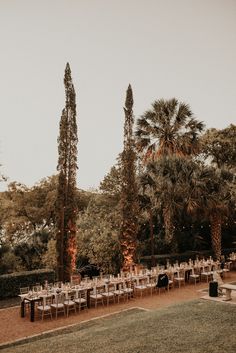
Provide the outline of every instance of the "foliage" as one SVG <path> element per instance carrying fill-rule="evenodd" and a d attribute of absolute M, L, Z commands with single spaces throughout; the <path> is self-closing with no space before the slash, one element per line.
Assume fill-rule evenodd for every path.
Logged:
<path fill-rule="evenodd" d="M 20 291 L 20 287 L 31 287 L 37 283 L 44 284 L 45 280 L 49 282 L 54 282 L 55 280 L 55 272 L 49 269 L 39 269 L 37 270 L 24 272 L 20 272 L 2 275 L 0 277 L 0 298 L 14 297 L 15 296 L 19 295 Z"/>
<path fill-rule="evenodd" d="M 175 251 L 183 249 L 188 244 L 189 249 L 198 249 L 203 248 L 208 244 L 208 234 L 211 234 L 213 248 L 219 259 L 221 249 L 221 225 L 225 222 L 231 224 L 231 228 L 234 223 L 235 217 L 235 180 L 233 176 L 230 172 L 214 168 L 195 161 L 174 156 L 162 158 L 155 162 L 147 164 L 146 173 L 142 175 L 140 180 L 142 187 L 142 198 L 146 200 L 147 204 L 143 206 L 143 212 L 146 212 L 147 207 L 151 208 L 152 213 L 162 214 L 164 208 L 168 207 L 173 223 L 168 225 L 163 215 L 164 227 L 172 225 L 168 230 L 173 232 L 172 246 L 169 250 Z M 208 231 L 204 233 L 200 226 L 204 220 L 207 224 Z M 161 240 L 161 229 L 159 228 L 159 240 Z M 159 227 L 163 227 L 160 223 Z"/>
<path fill-rule="evenodd" d="M 3 274 L 10 273 L 22 270 L 23 268 L 21 260 L 22 259 L 18 256 L 16 256 L 13 250 L 10 246 L 5 246 L 7 245 L 0 247 L 0 274 Z"/>
<path fill-rule="evenodd" d="M 70 66 L 67 62 L 64 78 L 65 92 L 66 99 L 60 122 L 60 134 L 58 140 L 58 164 L 57 169 L 59 172 L 59 178 L 56 201 L 56 216 L 57 238 L 57 252 L 58 276 L 61 281 L 69 280 L 72 273 L 75 268 L 76 254 L 76 182 L 77 160 L 77 146 L 78 140 L 77 133 L 76 110 L 76 97 L 74 87 L 72 82 Z"/>
<path fill-rule="evenodd" d="M 0 193 L 0 254 L 9 253 L 3 256 L 6 260 L 9 255 L 9 260 L 15 257 L 16 261 L 15 266 L 12 261 L 7 261 L 1 267 L 1 272 L 5 273 L 23 269 L 28 270 L 32 270 L 44 266 L 47 262 L 43 253 L 48 253 L 47 245 L 48 241 L 51 249 L 51 241 L 55 236 L 55 205 L 56 191 L 58 183 L 58 179 L 55 175 L 44 179 L 37 183 L 33 187 L 29 188 L 22 184 L 15 182 L 8 185 L 8 190 L 4 192 Z M 86 192 L 82 190 L 76 190 L 76 208 L 81 211 L 86 208 L 92 195 L 90 192 Z M 51 265 L 51 259 L 48 259 Z"/>
<path fill-rule="evenodd" d="M 173 156 L 169 156 L 161 157 L 154 162 L 147 164 L 145 172 L 140 178 L 140 183 L 142 187 L 142 198 L 146 198 L 147 204 L 150 202 L 150 208 L 152 212 L 156 212 L 162 215 L 165 228 L 165 237 L 166 243 L 172 245 L 172 250 L 176 250 L 173 246 L 177 247 L 176 239 L 173 239 L 180 215 L 184 212 L 191 213 L 197 206 L 198 199 L 201 191 L 199 177 L 197 173 L 199 169 L 199 164 L 188 159 L 174 155 Z"/>
<path fill-rule="evenodd" d="M 227 128 L 222 130 L 210 129 L 199 139 L 199 135 L 203 128 L 203 124 L 195 119 L 188 105 L 175 99 L 154 101 L 151 109 L 145 112 L 138 120 L 136 132 L 137 142 L 133 135 L 133 96 L 131 86 L 127 90 L 125 106 L 124 141 L 124 148 L 116 163 L 100 184 L 100 194 L 76 190 L 77 148 L 77 135 L 75 93 L 69 65 L 67 63 L 64 80 L 66 95 L 65 107 L 62 112 L 58 142 L 58 167 L 59 175 L 44 179 L 31 188 L 18 182 L 9 183 L 7 191 L 0 193 L 0 264 L 2 273 L 48 266 L 55 269 L 56 244 L 59 251 L 60 270 L 67 280 L 75 265 L 76 229 L 76 219 L 80 232 L 77 236 L 78 245 L 77 268 L 80 261 L 94 265 L 106 273 L 119 271 L 123 257 L 123 267 L 127 267 L 127 262 L 138 261 L 141 255 L 176 251 L 208 249 L 211 240 L 217 259 L 221 252 L 221 235 L 223 226 L 224 244 L 232 245 L 232 236 L 236 221 L 235 195 L 236 141 L 235 137 L 236 126 L 232 124 Z M 137 169 L 141 177 L 137 179 Z M 140 151 L 138 156 L 135 147 Z"/>
<path fill-rule="evenodd" d="M 78 250 L 78 262 L 81 259 L 87 259 L 90 265 L 93 265 L 99 268 L 103 273 L 116 273 L 119 271 L 121 263 L 120 249 L 118 237 L 118 230 L 119 219 L 117 219 L 117 214 L 114 208 L 113 199 L 104 195 L 95 195 L 93 199 L 91 200 L 87 209 L 84 213 L 81 214 L 78 220 L 78 234 L 77 238 Z"/>
<path fill-rule="evenodd" d="M 211 232 L 212 246 L 216 259 L 220 260 L 221 254 L 221 231 L 222 223 L 227 219 L 231 209 L 234 207 L 236 199 L 235 195 L 236 185 L 236 181 L 233 174 L 226 170 L 212 167 L 205 167 L 204 170 L 206 182 L 204 192 L 202 193 L 201 210 L 204 216 L 210 221 L 211 227 Z"/>
<path fill-rule="evenodd" d="M 133 108 L 133 95 L 131 86 L 129 85 L 127 90 L 125 106 L 124 110 L 125 114 L 124 133 L 124 148 L 121 157 L 121 177 L 122 181 L 121 196 L 121 216 L 122 218 L 120 236 L 120 241 L 123 257 L 123 269 L 128 270 L 135 262 L 137 234 L 138 230 L 138 191 L 136 179 L 136 156 L 135 145 L 133 135 L 133 124 L 134 122 L 132 106 Z"/>
<path fill-rule="evenodd" d="M 57 267 L 57 259 L 56 244 L 56 240 L 52 238 L 52 239 L 49 240 L 47 244 L 47 249 L 42 256 L 42 263 L 46 268 L 50 268 L 56 271 Z"/>
<path fill-rule="evenodd" d="M 41 257 L 46 248 L 48 239 L 54 234 L 54 221 L 55 217 L 54 212 L 55 194 L 57 178 L 54 176 L 42 180 L 31 188 L 29 188 L 22 184 L 15 182 L 9 184 L 6 192 L 1 193 L 0 220 L 2 229 L 1 244 L 2 248 L 8 245 L 9 249 L 3 258 L 8 261 L 3 264 L 2 268 L 2 272 L 6 273 L 22 269 L 31 270 L 42 266 Z"/>
<path fill-rule="evenodd" d="M 108 194 L 111 196 L 112 196 L 118 200 L 120 199 L 121 191 L 122 187 L 121 170 L 120 160 L 116 165 L 112 166 L 109 173 L 105 176 L 103 180 L 100 184 L 100 189 L 103 193 Z"/>
<path fill-rule="evenodd" d="M 211 162 L 215 164 L 219 168 L 231 169 L 236 170 L 236 125 L 231 124 L 230 126 L 222 130 L 218 130 L 214 128 L 207 130 L 201 139 L 202 148 L 201 152 L 203 153 L 204 158 L 210 158 Z"/>
<path fill-rule="evenodd" d="M 181 171 L 182 165 L 188 163 L 187 157 L 191 161 L 191 156 L 197 154 L 200 148 L 199 139 L 199 134 L 202 130 L 204 125 L 195 119 L 188 105 L 173 98 L 170 100 L 162 100 L 155 101 L 152 105 L 152 109 L 147 111 L 138 119 L 136 132 L 138 149 L 140 154 L 144 156 L 144 160 L 147 164 L 142 173 L 143 177 L 142 183 L 146 183 L 142 191 L 142 197 L 146 197 L 146 201 L 150 200 L 151 207 L 149 207 L 149 219 L 150 227 L 152 227 L 152 217 L 153 209 L 158 210 L 162 213 L 163 220 L 165 225 L 165 239 L 167 244 L 171 245 L 172 250 L 177 250 L 176 242 L 173 239 L 175 233 L 174 218 L 185 206 L 182 202 L 183 184 L 181 187 Z M 149 174 L 153 168 L 152 175 L 149 179 Z M 152 229 L 150 231 L 151 238 L 153 239 Z M 153 170 L 154 162 L 156 165 Z"/>
<path fill-rule="evenodd" d="M 54 176 L 42 180 L 37 184 L 31 188 L 29 188 L 22 184 L 15 182 L 8 184 L 8 190 L 0 195 L 2 200 L 0 210 L 0 217 L 5 241 L 9 241 L 13 245 L 17 245 L 21 243 L 30 241 L 31 238 L 34 233 L 39 233 L 44 231 L 53 232 L 54 228 L 55 216 L 54 210 L 55 196 L 57 182 L 57 178 Z"/>
<path fill-rule="evenodd" d="M 14 247 L 14 251 L 16 255 L 20 257 L 22 264 L 26 270 L 33 270 L 42 267 L 42 255 L 43 255 L 47 248 L 47 244 L 50 239 L 52 236 L 51 234 L 44 230 L 40 232 L 35 232 L 27 242 L 24 242 L 20 243 Z"/>
<path fill-rule="evenodd" d="M 149 250 L 150 255 L 151 253 L 152 261 L 152 266 L 156 265 L 155 264 L 154 256 L 155 250 L 155 242 L 156 244 L 154 232 L 156 213 L 153 206 L 154 206 L 153 202 L 155 202 L 154 197 L 154 191 L 151 184 L 149 186 L 149 175 L 144 173 L 139 175 L 139 202 L 141 213 L 140 211 L 140 216 L 143 215 L 140 219 L 142 224 L 144 222 L 144 227 L 140 227 L 142 233 L 148 228 L 149 238 L 145 240 L 146 244 L 145 248 Z M 144 250 L 144 243 L 138 242 L 138 250 L 139 252 Z M 147 221 L 148 227 L 145 226 Z M 150 242 L 150 247 L 148 246 Z"/>
<path fill-rule="evenodd" d="M 202 122 L 197 121 L 193 116 L 192 112 L 187 104 L 178 101 L 177 99 L 173 98 L 174 99 L 167 100 L 161 99 L 154 102 L 151 109 L 147 111 L 138 119 L 136 132 L 138 149 L 144 156 L 144 160 L 148 161 L 152 160 L 153 161 L 162 156 L 177 154 L 178 155 L 188 156 L 199 152 L 199 141 L 198 134 L 202 131 L 204 126 Z"/>

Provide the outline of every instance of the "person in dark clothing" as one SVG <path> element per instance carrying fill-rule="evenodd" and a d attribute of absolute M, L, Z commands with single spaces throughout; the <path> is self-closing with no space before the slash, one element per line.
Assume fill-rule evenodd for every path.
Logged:
<path fill-rule="evenodd" d="M 223 255 L 221 258 L 220 268 L 223 270 L 225 266 L 225 259 Z"/>
<path fill-rule="evenodd" d="M 167 275 L 168 274 L 159 274 L 158 277 L 156 286 L 157 288 L 161 288 L 165 287 L 166 288 L 168 287 L 169 279 Z"/>

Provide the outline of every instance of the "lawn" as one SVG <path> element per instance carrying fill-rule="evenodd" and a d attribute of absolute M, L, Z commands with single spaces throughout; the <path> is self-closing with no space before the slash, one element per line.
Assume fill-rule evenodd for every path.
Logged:
<path fill-rule="evenodd" d="M 200 300 L 195 300 L 183 304 L 173 305 L 160 310 L 152 311 L 130 310 L 119 314 L 115 314 L 106 318 L 94 320 L 84 324 L 77 325 L 66 330 L 57 331 L 38 338 L 33 338 L 29 342 L 19 345 L 14 345 L 2 349 L 2 353 L 26 353 L 30 352 L 45 353 L 113 353 L 149 353 L 153 352 L 158 353 L 236 353 L 236 305 Z"/>

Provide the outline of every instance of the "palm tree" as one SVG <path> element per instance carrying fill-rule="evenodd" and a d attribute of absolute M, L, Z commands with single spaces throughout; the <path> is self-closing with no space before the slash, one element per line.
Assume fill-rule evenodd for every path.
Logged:
<path fill-rule="evenodd" d="M 203 123 L 193 118 L 193 115 L 188 105 L 174 98 L 169 100 L 160 99 L 152 104 L 152 109 L 147 111 L 138 119 L 136 133 L 138 150 L 143 156 L 145 162 L 149 162 L 162 161 L 156 167 L 155 173 L 161 173 L 158 181 L 160 184 L 158 188 L 161 192 L 162 213 L 165 226 L 165 234 L 166 242 L 170 244 L 172 241 L 174 233 L 173 216 L 177 210 L 181 208 L 176 192 L 176 188 L 179 184 L 179 177 L 177 169 L 173 172 L 172 167 L 176 168 L 177 166 L 171 157 L 175 156 L 184 158 L 198 153 L 200 148 L 198 136 L 204 127 Z M 147 165 L 147 170 L 150 170 Z"/>
<path fill-rule="evenodd" d="M 235 193 L 235 179 L 232 173 L 228 171 L 221 169 L 210 167 L 205 167 L 205 176 L 206 178 L 205 191 L 202 195 L 201 208 L 206 218 L 209 219 L 211 228 L 211 236 L 212 248 L 216 259 L 220 261 L 221 255 L 221 232 L 222 224 L 229 214 L 233 201 L 235 198 L 234 191 Z"/>
<path fill-rule="evenodd" d="M 137 126 L 136 133 L 138 150 L 144 155 L 144 161 L 153 161 L 162 156 L 177 154 L 183 156 L 187 156 L 198 153 L 199 149 L 199 143 L 198 136 L 204 127 L 203 123 L 193 118 L 193 115 L 188 105 L 173 98 L 174 99 L 167 100 L 161 99 L 154 102 L 151 109 L 145 112 L 137 121 Z"/>
<path fill-rule="evenodd" d="M 235 141 L 236 126 L 232 124 L 230 126 L 222 130 L 212 129 L 207 130 L 201 138 L 201 145 L 203 157 L 208 159 L 213 167 L 207 169 L 209 175 L 208 179 L 205 202 L 205 206 L 206 212 L 211 224 L 211 233 L 212 245 L 216 258 L 220 260 L 221 248 L 221 226 L 224 218 L 229 215 L 229 208 L 233 198 L 235 201 L 235 182 L 236 160 L 236 139 Z M 233 211 L 234 207 L 231 208 Z"/>
<path fill-rule="evenodd" d="M 189 168 L 186 174 L 185 184 L 187 187 L 185 191 L 186 196 L 184 208 L 187 214 L 194 215 L 196 218 L 209 220 L 210 224 L 212 248 L 216 259 L 220 261 L 221 255 L 221 232 L 222 224 L 227 217 L 235 199 L 235 180 L 233 174 L 225 170 L 203 165 L 205 164 L 198 162 L 200 163 L 192 163 L 192 168 L 189 164 Z"/>
<path fill-rule="evenodd" d="M 165 242 L 172 247 L 172 250 L 176 250 L 176 244 L 173 243 L 174 229 L 175 229 L 174 218 L 178 219 L 178 215 L 182 213 L 186 206 L 186 203 L 192 203 L 192 208 L 194 200 L 192 196 L 190 198 L 189 184 L 188 184 L 194 169 L 195 163 L 190 160 L 175 156 L 161 157 L 156 161 L 148 164 L 145 172 L 141 179 L 141 183 L 145 186 L 145 193 L 151 194 L 150 199 L 150 207 L 151 209 L 162 213 L 165 227 Z"/>

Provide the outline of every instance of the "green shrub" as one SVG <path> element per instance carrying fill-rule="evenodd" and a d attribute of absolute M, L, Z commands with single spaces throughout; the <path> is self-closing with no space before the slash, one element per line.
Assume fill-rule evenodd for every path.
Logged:
<path fill-rule="evenodd" d="M 43 285 L 46 280 L 49 282 L 55 282 L 55 272 L 50 269 L 40 269 L 38 270 L 19 272 L 9 274 L 1 275 L 0 278 L 0 299 L 9 297 L 13 297 L 19 295 L 21 287 L 31 287 L 37 283 L 39 283 Z"/>

